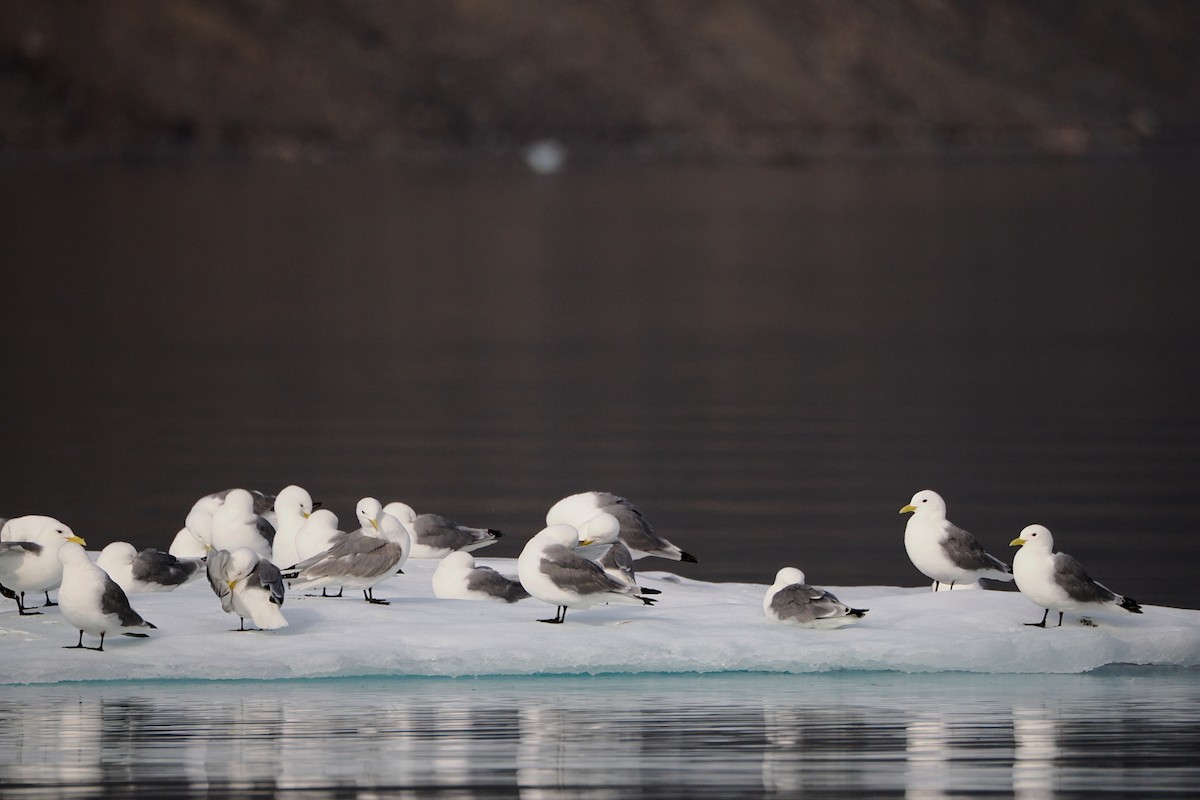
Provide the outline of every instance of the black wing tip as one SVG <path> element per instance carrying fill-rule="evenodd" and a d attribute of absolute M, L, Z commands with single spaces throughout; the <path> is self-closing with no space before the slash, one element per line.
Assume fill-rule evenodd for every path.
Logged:
<path fill-rule="evenodd" d="M 1120 603 L 1120 607 L 1130 612 L 1139 614 L 1143 613 L 1141 605 L 1133 599 L 1128 597 L 1123 597 Z"/>
<path fill-rule="evenodd" d="M 143 633 L 131 632 L 123 632 L 122 635 L 133 638 L 150 638 L 148 634 Z"/>
<path fill-rule="evenodd" d="M 848 615 L 860 618 L 864 616 L 870 609 L 848 609 Z"/>
<path fill-rule="evenodd" d="M 502 538 L 505 534 L 501 531 L 496 529 L 487 529 L 487 532 L 495 538 Z"/>
<path fill-rule="evenodd" d="M 657 595 L 662 593 L 661 590 L 650 588 L 643 587 L 639 587 L 639 592 L 643 595 Z"/>
<path fill-rule="evenodd" d="M 697 558 L 689 553 L 681 551 L 680 558 L 680 562 L 699 563 Z"/>

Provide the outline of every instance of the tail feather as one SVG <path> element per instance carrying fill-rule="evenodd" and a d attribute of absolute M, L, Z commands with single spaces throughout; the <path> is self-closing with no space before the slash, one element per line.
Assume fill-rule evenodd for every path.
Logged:
<path fill-rule="evenodd" d="M 861 618 L 870 610 L 868 609 L 854 609 L 852 608 L 847 611 L 847 616 L 853 616 Z"/>
<path fill-rule="evenodd" d="M 1139 614 L 1143 613 L 1140 604 L 1132 598 L 1126 597 L 1121 597 L 1119 603 L 1120 607 L 1130 612 Z"/>
<path fill-rule="evenodd" d="M 682 562 L 698 563 L 698 559 L 694 556 L 686 552 L 681 551 L 679 560 Z"/>

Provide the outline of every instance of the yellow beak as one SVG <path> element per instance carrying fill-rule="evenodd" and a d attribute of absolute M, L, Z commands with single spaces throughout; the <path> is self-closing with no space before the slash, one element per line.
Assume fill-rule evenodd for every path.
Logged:
<path fill-rule="evenodd" d="M 1027 542 L 1023 539 L 1019 537 L 1014 539 L 1010 542 L 1010 546 L 1022 546 Z"/>
<path fill-rule="evenodd" d="M 228 582 L 228 585 L 231 590 L 235 589 L 236 585 L 239 581 L 236 579 Z"/>
<path fill-rule="evenodd" d="M 593 544 L 593 540 L 585 539 L 580 541 L 578 546 L 581 547 L 589 546 Z"/>
<path fill-rule="evenodd" d="M 899 513 L 901 514 L 914 512 L 917 510 L 915 506 L 911 505 L 907 505 L 900 509 Z"/>
<path fill-rule="evenodd" d="M 378 531 L 379 527 L 378 523 L 375 519 L 371 519 L 370 521 L 371 525 L 374 529 Z"/>
<path fill-rule="evenodd" d="M 86 546 L 86 541 L 81 537 L 74 535 L 69 537 L 67 541 L 76 543 L 82 546 Z"/>
<path fill-rule="evenodd" d="M 306 519 L 310 517 L 310 515 L 308 512 L 304 512 L 302 511 L 301 513 L 303 518 L 307 518 Z"/>

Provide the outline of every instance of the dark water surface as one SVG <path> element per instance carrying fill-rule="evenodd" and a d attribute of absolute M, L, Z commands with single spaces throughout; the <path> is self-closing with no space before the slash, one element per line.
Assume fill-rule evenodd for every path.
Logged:
<path fill-rule="evenodd" d="M 903 551 L 900 507 L 921 487 L 941 490 L 955 519 L 1002 557 L 1023 525 L 1042 521 L 1097 579 L 1146 603 L 1200 607 L 1200 404 L 1197 231 L 1200 164 L 1172 161 L 943 166 L 858 164 L 775 171 L 694 167 L 576 170 L 546 179 L 514 171 L 407 171 L 374 165 L 123 169 L 75 167 L 6 170 L 0 195 L 0 258 L 3 262 L 0 514 L 53 513 L 98 547 L 115 538 L 165 547 L 201 494 L 237 485 L 273 490 L 299 482 L 348 522 L 357 498 L 369 494 L 510 532 L 489 554 L 514 557 L 558 497 L 588 488 L 616 491 L 638 502 L 659 531 L 701 559 L 679 570 L 692 577 L 770 582 L 779 566 L 797 565 L 822 584 L 920 584 Z"/>
<path fill-rule="evenodd" d="M 1096 797 L 1194 797 L 1199 788 L 1200 686 L 1193 671 L 1139 669 L 1067 676 L 906 675 L 854 673 L 814 676 L 637 676 L 431 680 L 424 679 L 177 683 L 108 683 L 6 688 L 0 699 L 0 783 L 5 797 L 238 797 L 325 798 L 390 796 L 456 798 L 881 797 L 1011 797 L 1035 799 Z"/>

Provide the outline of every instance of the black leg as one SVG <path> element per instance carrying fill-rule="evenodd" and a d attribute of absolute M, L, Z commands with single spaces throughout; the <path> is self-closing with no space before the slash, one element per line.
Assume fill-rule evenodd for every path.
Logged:
<path fill-rule="evenodd" d="M 950 590 L 953 590 L 955 584 L 955 580 L 950 583 Z"/>
<path fill-rule="evenodd" d="M 936 581 L 935 582 L 933 590 L 935 592 L 939 591 L 940 586 L 940 582 Z"/>
<path fill-rule="evenodd" d="M 82 644 L 83 631 L 80 629 L 79 635 L 79 639 L 77 645 L 71 646 L 63 646 L 62 650 L 63 649 L 85 649 Z"/>
<path fill-rule="evenodd" d="M 105 632 L 100 633 L 100 644 L 95 650 L 99 652 L 103 652 L 103 647 L 105 636 Z"/>
<path fill-rule="evenodd" d="M 1043 619 L 1039 622 L 1031 623 L 1025 623 L 1026 626 L 1029 626 L 1045 628 L 1048 615 L 1050 609 L 1047 608 L 1044 613 Z"/>
<path fill-rule="evenodd" d="M 1057 627 L 1061 627 L 1062 625 L 1064 612 L 1060 611 L 1059 614 L 1059 619 Z"/>
<path fill-rule="evenodd" d="M 332 597 L 338 598 L 341 598 L 343 595 L 344 587 L 339 587 L 339 590 L 337 594 Z"/>
<path fill-rule="evenodd" d="M 25 593 L 21 591 L 17 599 L 19 615 L 23 616 L 30 615 L 40 615 L 41 611 L 30 611 L 24 604 L 24 599 Z"/>
<path fill-rule="evenodd" d="M 368 603 L 386 605 L 390 604 L 390 601 L 383 599 L 377 599 L 373 597 L 373 588 L 364 589 L 364 597 Z"/>
<path fill-rule="evenodd" d="M 552 624 L 562 624 L 565 620 L 566 606 L 559 606 L 556 612 L 555 618 L 538 620 L 540 622 Z"/>
<path fill-rule="evenodd" d="M 48 590 L 45 593 L 45 602 L 44 607 L 57 607 L 57 603 L 51 601 L 50 596 Z"/>

